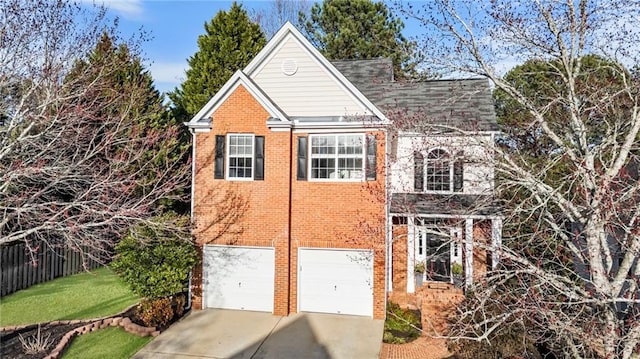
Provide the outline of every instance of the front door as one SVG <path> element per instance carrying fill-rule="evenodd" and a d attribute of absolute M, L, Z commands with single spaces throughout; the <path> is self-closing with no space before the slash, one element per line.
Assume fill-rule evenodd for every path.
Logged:
<path fill-rule="evenodd" d="M 430 281 L 451 282 L 451 269 L 453 263 L 462 263 L 462 252 L 460 244 L 461 234 L 461 229 L 447 227 L 443 228 L 425 227 L 419 227 L 417 231 L 417 237 L 415 243 L 415 255 L 416 263 L 425 263 L 425 268 L 424 279 Z"/>

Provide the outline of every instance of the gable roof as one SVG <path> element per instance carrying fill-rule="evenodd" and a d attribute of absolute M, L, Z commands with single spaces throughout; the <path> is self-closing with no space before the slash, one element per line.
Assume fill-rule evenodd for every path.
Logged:
<path fill-rule="evenodd" d="M 335 66 L 366 96 L 391 119 L 413 126 L 445 130 L 453 128 L 466 131 L 497 131 L 498 127 L 490 88 L 488 80 L 482 79 L 468 79 L 434 80 L 411 82 L 395 82 L 389 72 L 393 70 L 391 59 L 334 61 Z"/>
<path fill-rule="evenodd" d="M 241 71 L 236 71 L 234 74 L 223 86 L 200 110 L 186 125 L 190 128 L 197 129 L 209 129 L 211 126 L 211 119 L 212 115 L 217 109 L 235 90 L 238 86 L 243 85 L 246 89 L 267 111 L 271 117 L 269 120 L 272 121 L 276 119 L 281 123 L 290 123 L 285 113 L 249 78 Z"/>
<path fill-rule="evenodd" d="M 376 58 L 378 59 L 360 60 L 332 60 L 331 63 L 350 81 L 362 91 L 365 95 L 373 89 L 384 83 L 394 82 L 393 63 L 390 58 Z"/>
<path fill-rule="evenodd" d="M 332 77 L 334 78 L 339 85 L 365 107 L 370 112 L 383 122 L 388 122 L 386 115 L 366 96 L 353 84 L 304 37 L 290 22 L 286 22 L 280 29 L 250 63 L 245 67 L 243 71 L 248 77 L 252 78 L 259 72 L 261 68 L 285 41 L 292 39 L 298 43 L 302 49 Z"/>

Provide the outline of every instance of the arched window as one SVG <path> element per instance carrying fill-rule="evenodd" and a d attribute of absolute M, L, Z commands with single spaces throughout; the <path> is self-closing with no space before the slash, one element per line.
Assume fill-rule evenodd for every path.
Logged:
<path fill-rule="evenodd" d="M 443 149 L 433 149 L 428 153 L 425 168 L 425 191 L 448 192 L 452 191 L 453 169 L 453 162 L 449 153 Z"/>

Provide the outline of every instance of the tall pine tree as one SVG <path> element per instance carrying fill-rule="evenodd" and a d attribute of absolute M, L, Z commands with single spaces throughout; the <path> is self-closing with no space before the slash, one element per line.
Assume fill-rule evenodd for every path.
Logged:
<path fill-rule="evenodd" d="M 169 95 L 174 105 L 174 114 L 184 120 L 187 120 L 198 112 L 235 72 L 248 64 L 264 46 L 266 42 L 265 37 L 259 26 L 251 21 L 246 11 L 238 4 L 234 2 L 229 11 L 219 11 L 210 22 L 204 24 L 205 34 L 199 36 L 198 41 L 199 50 L 188 60 L 189 68 L 186 72 L 186 80 Z"/>
<path fill-rule="evenodd" d="M 176 139 L 183 128 L 163 102 L 164 98 L 154 86 L 151 74 L 142 64 L 139 55 L 133 53 L 125 43 L 118 44 L 108 33 L 103 33 L 94 50 L 83 60 L 77 62 L 66 79 L 67 84 L 76 84 L 81 87 L 86 85 L 87 80 L 92 81 L 94 86 L 77 100 L 85 107 L 91 109 L 86 115 L 96 121 L 96 131 L 102 131 L 114 140 L 103 151 L 104 158 L 119 158 L 127 155 L 126 168 L 120 168 L 124 175 L 136 177 L 136 189 L 131 192 L 133 196 L 144 197 L 158 186 L 160 181 L 175 181 L 171 176 L 163 178 L 160 174 L 166 166 L 175 166 L 176 172 L 185 173 L 189 171 L 188 147 Z M 185 186 L 181 185 L 175 188 L 176 192 L 167 194 L 166 198 L 158 198 L 156 212 L 173 210 L 186 215 L 188 204 L 184 199 Z M 103 123 L 113 121 L 117 126 L 104 129 Z M 134 157 L 125 152 L 137 152 Z"/>
<path fill-rule="evenodd" d="M 300 14 L 300 23 L 304 25 L 304 30 L 309 40 L 328 58 L 333 60 L 352 59 L 370 59 L 382 57 L 390 57 L 393 61 L 396 78 L 412 78 L 417 77 L 416 62 L 413 58 L 415 52 L 416 44 L 406 39 L 401 32 L 404 27 L 402 20 L 396 17 L 382 1 L 374 2 L 370 0 L 325 0 L 321 3 L 315 3 L 308 18 L 305 14 Z"/>

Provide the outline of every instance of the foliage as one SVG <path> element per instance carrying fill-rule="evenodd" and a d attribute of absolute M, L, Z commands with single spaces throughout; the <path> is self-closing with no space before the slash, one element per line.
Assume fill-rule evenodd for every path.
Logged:
<path fill-rule="evenodd" d="M 462 275 L 463 273 L 463 267 L 460 263 L 456 262 L 455 261 L 452 265 L 452 267 L 451 271 L 453 275 Z"/>
<path fill-rule="evenodd" d="M 266 39 L 259 26 L 251 21 L 246 11 L 234 1 L 229 11 L 219 11 L 212 20 L 204 24 L 205 34 L 198 36 L 198 51 L 188 59 L 189 68 L 186 72 L 186 80 L 169 95 L 174 105 L 173 111 L 176 116 L 186 121 L 196 114 L 238 69 L 245 67 L 265 45 Z"/>
<path fill-rule="evenodd" d="M 109 327 L 107 328 L 92 332 L 76 337 L 65 351 L 62 358 L 67 359 L 92 359 L 115 358 L 130 358 L 151 340 L 152 336 L 142 337 L 129 333 L 119 327 Z"/>
<path fill-rule="evenodd" d="M 33 286 L 4 297 L 0 302 L 0 326 L 22 325 L 60 320 L 91 319 L 115 314 L 134 304 L 139 300 L 115 274 L 107 266 L 90 272 L 86 272 L 60 278 Z"/>
<path fill-rule="evenodd" d="M 176 317 L 181 317 L 184 313 L 186 301 L 186 295 L 182 294 L 179 294 L 173 297 L 172 306 L 174 312 Z"/>
<path fill-rule="evenodd" d="M 410 342 L 414 340 L 420 336 L 421 321 L 420 312 L 406 309 L 402 309 L 399 305 L 392 302 L 387 302 L 387 313 L 384 326 L 383 343 L 402 344 Z"/>
<path fill-rule="evenodd" d="M 426 269 L 425 262 L 423 261 L 416 263 L 414 267 L 414 272 L 417 273 L 425 273 Z"/>
<path fill-rule="evenodd" d="M 404 37 L 401 32 L 404 27 L 402 20 L 394 15 L 382 1 L 360 0 L 325 0 L 321 3 L 316 3 L 312 6 L 310 15 L 300 14 L 300 21 L 307 36 L 311 43 L 322 52 L 324 56 L 332 60 L 351 59 L 373 59 L 383 57 L 389 57 L 393 60 L 395 76 L 400 79 L 417 77 L 418 73 L 414 56 L 415 44 Z"/>
<path fill-rule="evenodd" d="M 7 0 L 0 9 L 3 20 L 0 26 L 3 42 L 0 52 L 0 93 L 0 111 L 5 119 L 0 132 L 0 210 L 4 214 L 0 220 L 0 243 L 23 240 L 31 250 L 32 261 L 36 262 L 35 249 L 44 242 L 50 247 L 64 246 L 81 252 L 82 245 L 92 248 L 85 255 L 97 254 L 105 258 L 130 226 L 143 222 L 164 210 L 169 201 L 182 199 L 188 186 L 189 164 L 172 153 L 179 152 L 176 141 L 178 125 L 166 117 L 161 97 L 153 87 L 150 75 L 140 64 L 140 57 L 135 50 L 139 43 L 121 41 L 105 21 L 104 10 L 66 2 Z"/>
<path fill-rule="evenodd" d="M 506 323 L 490 333 L 486 338 L 475 340 L 476 336 L 483 328 L 474 328 L 474 323 L 482 320 L 481 316 L 501 316 L 506 308 L 495 296 L 490 302 L 480 303 L 473 292 L 467 294 L 466 298 L 459 306 L 458 311 L 467 311 L 467 307 L 482 305 L 482 312 L 476 312 L 477 318 L 468 318 L 464 321 L 458 321 L 456 317 L 451 319 L 452 331 L 462 335 L 448 342 L 449 350 L 454 353 L 454 357 L 462 359 L 489 358 L 518 358 L 537 359 L 541 356 L 535 345 L 537 341 L 527 333 L 527 326 L 532 324 L 525 317 Z"/>
<path fill-rule="evenodd" d="M 428 33 L 422 44 L 429 67 L 445 72 L 485 77 L 494 84 L 504 136 L 499 146 L 477 139 L 478 144 L 495 153 L 496 192 L 502 199 L 506 235 L 499 249 L 477 241 L 474 245 L 500 254 L 503 267 L 487 274 L 487 278 L 475 286 L 476 305 L 465 306 L 456 316 L 459 326 L 451 337 L 485 340 L 499 334 L 501 329 L 515 322 L 526 323 L 526 334 L 563 357 L 632 357 L 640 344 L 640 269 L 638 256 L 640 245 L 640 172 L 640 82 L 635 72 L 626 70 L 640 62 L 635 44 L 640 43 L 640 33 L 626 22 L 640 15 L 640 4 L 621 1 L 513 2 L 502 0 L 489 2 L 434 0 L 417 9 L 405 5 L 403 13 L 420 21 Z M 524 63 L 505 76 L 502 70 L 506 61 Z M 501 310 L 489 310 L 495 302 Z"/>
<path fill-rule="evenodd" d="M 162 230 L 154 223 L 162 223 L 166 221 L 175 222 L 187 222 L 188 218 L 167 214 L 156 218 L 149 224 L 142 225 L 132 228 L 127 235 L 116 247 L 117 254 L 111 265 L 114 271 L 129 285 L 133 292 L 141 296 L 151 298 L 159 298 L 182 292 L 190 271 L 197 261 L 197 250 L 188 237 L 186 239 L 178 234 Z"/>
<path fill-rule="evenodd" d="M 23 347 L 25 354 L 33 355 L 45 352 L 52 343 L 50 339 L 51 334 L 49 334 L 45 337 L 41 335 L 41 328 L 38 324 L 37 334 L 35 336 L 26 338 L 26 339 L 19 333 L 19 339 Z"/>
<path fill-rule="evenodd" d="M 172 307 L 171 298 L 165 297 L 166 298 L 150 299 L 144 299 L 136 308 L 136 317 L 141 320 L 144 325 L 150 327 L 164 327 L 169 323 L 174 316 L 174 310 Z"/>

